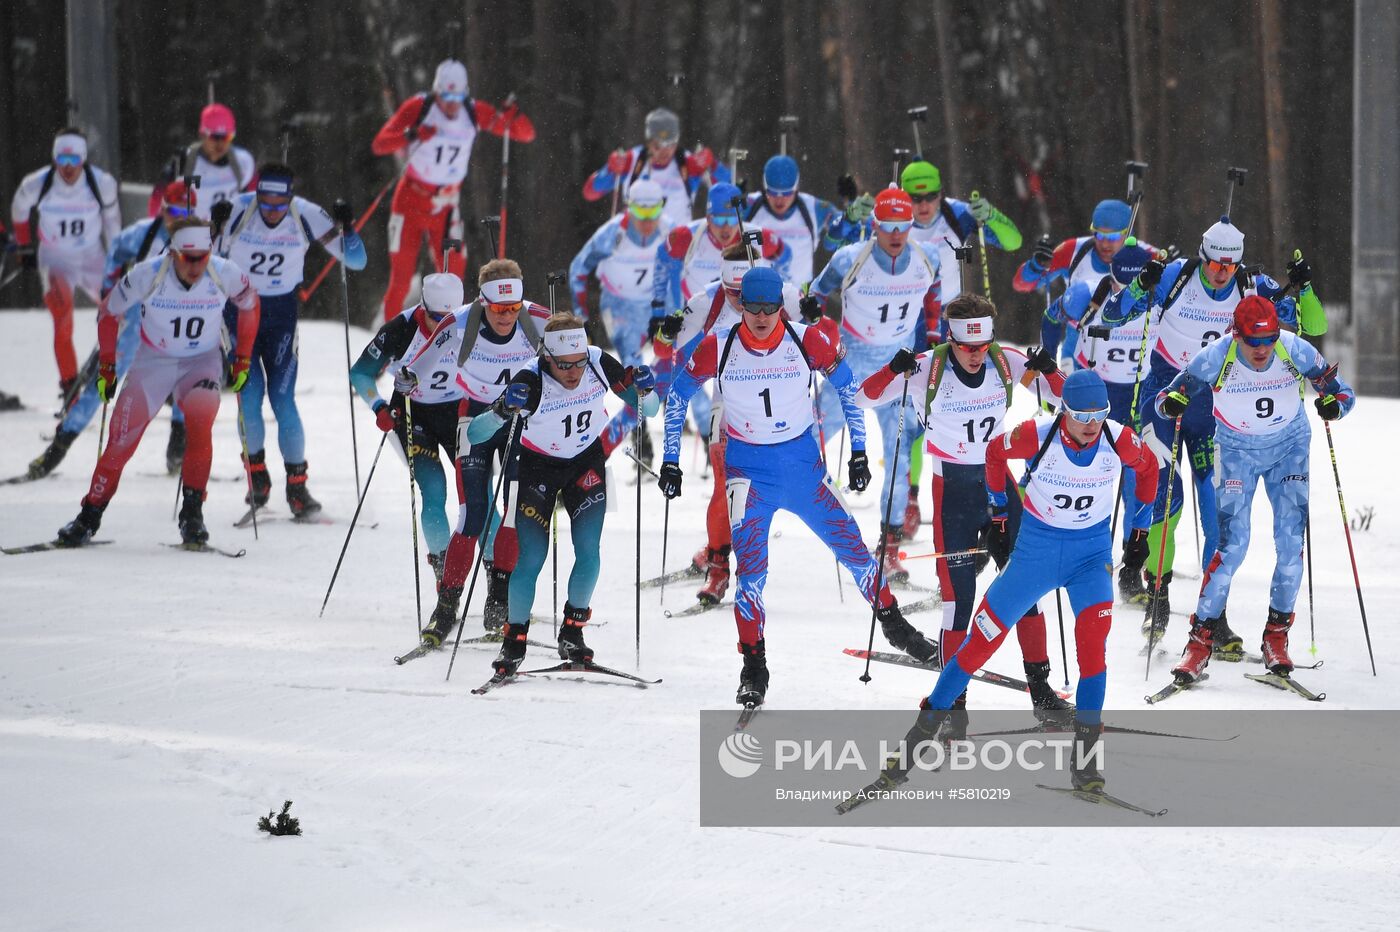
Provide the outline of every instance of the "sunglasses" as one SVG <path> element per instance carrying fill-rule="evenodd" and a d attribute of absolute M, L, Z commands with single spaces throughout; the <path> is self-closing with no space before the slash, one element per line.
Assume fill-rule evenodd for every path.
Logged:
<path fill-rule="evenodd" d="M 1239 263 L 1235 262 L 1223 262 L 1215 260 L 1207 259 L 1204 264 L 1209 271 L 1215 273 L 1232 273 L 1239 267 Z"/>
<path fill-rule="evenodd" d="M 902 221 L 876 221 L 876 227 L 881 231 L 887 233 L 900 233 L 908 231 L 911 227 L 913 222 L 912 220 L 906 220 Z"/>
<path fill-rule="evenodd" d="M 787 197 L 796 194 L 798 188 L 794 188 L 781 190 L 770 188 L 765 188 L 765 193 L 770 197 Z"/>
<path fill-rule="evenodd" d="M 941 196 L 941 190 L 932 192 L 920 194 L 910 194 L 911 200 L 915 203 L 929 203 L 938 200 Z"/>
<path fill-rule="evenodd" d="M 171 204 L 166 204 L 165 211 L 173 218 L 179 219 L 187 217 L 191 215 L 191 211 L 187 208 Z"/>
<path fill-rule="evenodd" d="M 447 102 L 461 103 L 465 101 L 466 95 L 462 93 L 442 93 L 437 95 L 438 99 Z"/>
<path fill-rule="evenodd" d="M 729 226 L 738 224 L 739 221 L 738 217 L 732 214 L 711 214 L 708 218 L 709 222 L 718 226 Z"/>
<path fill-rule="evenodd" d="M 1108 242 L 1122 240 L 1126 234 L 1127 230 L 1107 231 L 1094 230 L 1093 234 L 1096 240 L 1104 242 Z"/>
<path fill-rule="evenodd" d="M 205 249 L 200 251 L 177 251 L 176 256 L 190 263 L 199 263 L 209 258 L 210 252 Z"/>
<path fill-rule="evenodd" d="M 208 138 L 218 142 L 223 142 L 228 140 L 231 138 L 231 134 L 225 133 L 207 133 Z"/>
<path fill-rule="evenodd" d="M 290 205 L 290 201 L 282 203 L 270 203 L 259 198 L 258 205 L 261 210 L 274 213 L 281 213 L 287 211 Z"/>
<path fill-rule="evenodd" d="M 990 342 L 972 343 L 963 343 L 955 340 L 951 340 L 954 346 L 962 350 L 973 353 L 985 351 L 990 347 Z"/>
<path fill-rule="evenodd" d="M 82 164 L 83 158 L 76 154 L 68 153 L 65 153 L 55 156 L 54 160 L 58 165 L 66 167 L 76 167 Z"/>
<path fill-rule="evenodd" d="M 553 367 L 559 371 L 568 371 L 574 369 L 580 369 L 587 365 L 587 359 L 569 362 L 561 361 L 550 355 L 550 361 Z"/>
<path fill-rule="evenodd" d="M 743 306 L 745 311 L 751 313 L 766 316 L 774 315 L 781 311 L 783 306 L 781 303 L 759 302 L 744 302 Z"/>
<path fill-rule="evenodd" d="M 629 213 L 637 219 L 642 221 L 658 219 L 662 214 L 664 207 L 663 203 L 654 205 L 629 205 L 628 209 Z"/>
<path fill-rule="evenodd" d="M 1075 421 L 1082 424 L 1099 423 L 1105 421 L 1109 413 L 1108 409 L 1103 409 L 1091 411 L 1075 411 L 1067 408 L 1063 408 L 1063 413 L 1070 418 Z"/>
<path fill-rule="evenodd" d="M 1277 342 L 1279 338 L 1279 333 L 1273 333 L 1260 336 L 1240 336 L 1239 339 L 1248 346 L 1256 348 L 1271 346 Z"/>
<path fill-rule="evenodd" d="M 494 303 L 487 300 L 486 305 L 488 310 L 493 313 L 503 315 L 517 313 L 523 308 L 523 302 L 507 303 Z"/>

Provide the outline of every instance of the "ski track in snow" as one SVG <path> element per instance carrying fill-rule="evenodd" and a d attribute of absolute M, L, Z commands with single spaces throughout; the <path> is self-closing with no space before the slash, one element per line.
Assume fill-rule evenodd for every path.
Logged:
<path fill-rule="evenodd" d="M 0 926 L 7 929 L 166 928 L 235 929 L 710 928 L 719 920 L 772 928 L 827 928 L 909 916 L 911 907 L 949 927 L 983 924 L 1072 929 L 1179 928 L 1185 914 L 1212 927 L 1259 928 L 1281 916 L 1294 928 L 1384 929 L 1400 903 L 1400 847 L 1393 829 L 726 829 L 698 827 L 697 709 L 730 709 L 739 667 L 731 613 L 665 620 L 656 589 L 643 595 L 642 666 L 634 667 L 633 595 L 635 490 L 620 482 L 604 536 L 604 568 L 593 609 L 608 625 L 587 633 L 600 662 L 666 681 L 650 688 L 587 688 L 571 675 L 528 678 L 481 698 L 468 693 L 489 675 L 490 649 L 462 647 L 450 682 L 445 651 L 397 668 L 391 659 L 415 643 L 406 468 L 394 453 L 383 455 L 360 520 L 378 531 L 357 530 L 323 620 L 316 615 L 347 527 L 267 522 L 259 534 L 229 526 L 245 511 L 238 485 L 212 482 L 205 512 L 215 546 L 249 549 L 243 561 L 204 559 L 158 546 L 176 540 L 173 479 L 161 479 L 168 415 L 154 421 L 102 523 L 109 548 L 0 558 L 0 792 L 5 803 Z M 864 645 L 870 617 L 848 580 L 840 602 L 829 554 L 793 517 L 779 515 L 767 594 L 773 708 L 913 708 L 934 682 L 926 672 L 876 664 L 870 686 L 841 648 Z M 1356 542 L 1381 676 L 1370 677 L 1321 426 L 1314 431 L 1312 470 L 1320 670 L 1299 675 L 1335 708 L 1392 708 L 1399 539 L 1383 507 Z M 340 327 L 315 321 L 301 325 L 301 381 L 311 486 L 330 514 L 347 520 L 355 508 Z M 0 383 L 29 409 L 0 415 L 0 475 L 20 474 L 51 431 L 56 379 L 47 313 L 3 313 Z M 76 514 L 97 453 L 97 426 L 89 426 L 51 481 L 0 487 L 0 544 L 44 541 Z M 1377 505 L 1399 446 L 1389 429 L 1400 403 L 1368 398 L 1334 432 L 1350 509 Z M 1109 646 L 1108 708 L 1142 709 L 1141 695 L 1167 682 L 1169 661 L 1144 682 L 1136 609 L 1121 606 Z M 1230 621 L 1252 646 L 1262 627 L 1272 555 L 1269 510 L 1258 493 L 1252 551 L 1236 581 Z M 1173 708 L 1276 708 L 1303 702 L 1237 676 L 1249 668 L 1215 663 L 1210 685 L 1172 699 Z M 688 448 L 681 460 L 692 480 L 671 509 L 670 569 L 681 566 L 701 543 L 707 491 Z M 649 481 L 644 488 L 643 574 L 660 572 L 662 498 Z M 238 471 L 235 401 L 226 393 L 216 427 L 214 474 Z M 306 835 L 275 840 L 255 831 L 255 820 L 288 799 Z M 1016 694 L 973 684 L 972 702 L 982 708 L 1020 708 Z M 362 477 L 380 434 L 356 401 Z M 1308 660 L 1306 589 L 1293 635 L 1295 660 Z M 1019 677 L 1019 651 L 1009 643 L 988 666 Z M 879 507 L 868 492 L 854 511 L 872 539 Z M 697 582 L 667 585 L 667 607 L 690 605 Z M 78 349 L 94 341 L 94 311 L 77 312 Z M 550 617 L 548 564 L 534 605 L 537 619 Z M 1175 617 L 1165 643 L 1173 655 L 1184 643 L 1185 625 Z M 932 561 L 912 561 L 916 581 L 934 582 Z M 1054 681 L 1063 677 L 1050 606 Z M 1173 603 L 1188 610 L 1194 591 L 1178 584 Z M 532 647 L 525 664 L 550 665 L 554 656 Z M 424 567 L 424 614 L 432 607 L 431 573 Z M 927 525 L 908 550 L 932 549 Z M 278 495 L 281 465 L 274 448 L 268 457 Z M 925 632 L 937 629 L 937 613 L 914 618 Z M 572 566 L 566 532 L 559 576 Z"/>

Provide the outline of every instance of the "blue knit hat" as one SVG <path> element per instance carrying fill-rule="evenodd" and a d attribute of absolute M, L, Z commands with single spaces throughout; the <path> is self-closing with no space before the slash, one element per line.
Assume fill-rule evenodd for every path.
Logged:
<path fill-rule="evenodd" d="M 1078 412 L 1101 410 L 1110 407 L 1105 383 L 1095 371 L 1083 368 L 1072 373 L 1066 378 L 1061 394 L 1063 405 L 1067 409 Z"/>
<path fill-rule="evenodd" d="M 712 186 L 709 190 L 707 201 L 707 214 L 712 215 L 729 214 L 733 212 L 732 201 L 736 198 L 743 196 L 740 190 L 736 185 L 728 183 L 719 183 Z"/>
<path fill-rule="evenodd" d="M 1094 210 L 1092 217 L 1092 226 L 1096 231 L 1111 232 L 1117 232 L 1127 229 L 1131 216 L 1131 208 L 1126 202 L 1115 199 L 1106 199 L 1098 203 Z"/>
<path fill-rule="evenodd" d="M 1151 257 L 1147 250 L 1140 246 L 1135 237 L 1129 237 L 1114 256 L 1112 262 L 1112 273 L 1115 280 L 1122 285 L 1130 284 L 1140 273 Z"/>
<path fill-rule="evenodd" d="M 781 304 L 783 300 L 783 280 L 774 269 L 766 267 L 756 267 L 746 272 L 742 280 L 741 291 L 741 299 L 743 303 Z"/>
<path fill-rule="evenodd" d="M 794 194 L 798 188 L 800 175 L 798 163 L 791 157 L 786 155 L 775 155 L 766 162 L 763 174 L 765 190 L 778 195 Z"/>

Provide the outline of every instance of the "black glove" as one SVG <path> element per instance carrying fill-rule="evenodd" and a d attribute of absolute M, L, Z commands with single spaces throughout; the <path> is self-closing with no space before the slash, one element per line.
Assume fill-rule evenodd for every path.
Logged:
<path fill-rule="evenodd" d="M 1003 508 L 992 512 L 986 540 L 986 550 L 999 569 L 1004 567 L 1008 561 L 1011 548 L 1007 513 Z"/>
<path fill-rule="evenodd" d="M 1311 284 L 1311 271 L 1309 263 L 1302 256 L 1300 252 L 1295 251 L 1294 259 L 1285 264 L 1290 284 L 1296 286 L 1297 290 L 1301 291 Z"/>
<path fill-rule="evenodd" d="M 217 236 L 219 232 L 228 220 L 232 212 L 233 206 L 230 201 L 224 200 L 214 204 L 211 209 L 211 218 L 213 234 Z"/>
<path fill-rule="evenodd" d="M 1042 271 L 1048 268 L 1053 258 L 1054 249 L 1052 241 L 1049 236 L 1043 235 L 1037 241 L 1032 256 L 1032 260 Z"/>
<path fill-rule="evenodd" d="M 1042 346 L 1034 346 L 1027 349 L 1026 353 L 1028 369 L 1044 374 L 1048 374 L 1057 370 L 1057 364 L 1054 355 Z"/>
<path fill-rule="evenodd" d="M 656 337 L 668 344 L 673 343 L 682 331 L 684 324 L 684 313 L 674 313 L 658 319 L 660 322 L 657 327 Z"/>
<path fill-rule="evenodd" d="M 1146 561 L 1148 554 L 1148 529 L 1134 529 L 1123 545 L 1122 549 L 1124 566 L 1136 570 L 1140 570 Z"/>
<path fill-rule="evenodd" d="M 352 232 L 354 228 L 355 218 L 351 205 L 343 199 L 337 199 L 333 204 L 331 212 L 332 216 L 345 232 Z"/>
<path fill-rule="evenodd" d="M 37 248 L 33 245 L 25 247 L 21 247 L 17 250 L 21 267 L 25 269 L 33 269 L 37 268 Z"/>
<path fill-rule="evenodd" d="M 1315 399 L 1314 403 L 1317 410 L 1322 419 L 1326 421 L 1337 420 L 1341 415 L 1341 405 L 1334 395 L 1329 394 Z"/>
<path fill-rule="evenodd" d="M 1145 264 L 1137 279 L 1139 286 L 1144 293 L 1152 290 L 1160 281 L 1164 272 L 1165 264 L 1157 259 L 1152 259 Z"/>
<path fill-rule="evenodd" d="M 799 299 L 799 309 L 803 323 L 810 325 L 816 324 L 822 319 L 824 312 L 820 301 L 816 296 L 808 294 Z"/>
<path fill-rule="evenodd" d="M 838 195 L 844 200 L 849 202 L 857 197 L 859 193 L 856 183 L 852 175 L 848 174 L 843 174 L 838 179 L 836 186 Z"/>
<path fill-rule="evenodd" d="M 1169 392 L 1161 406 L 1164 416 L 1174 419 L 1183 415 L 1189 404 L 1189 398 L 1177 391 Z"/>
<path fill-rule="evenodd" d="M 850 487 L 857 492 L 863 492 L 868 486 L 872 478 L 867 455 L 864 450 L 854 450 L 848 461 L 848 475 Z"/>
<path fill-rule="evenodd" d="M 888 368 L 896 375 L 911 374 L 917 369 L 917 360 L 916 355 L 906 348 L 900 348 L 888 364 Z"/>
<path fill-rule="evenodd" d="M 677 463 L 670 462 L 663 462 L 659 471 L 658 485 L 666 499 L 673 499 L 681 495 L 683 473 Z"/>

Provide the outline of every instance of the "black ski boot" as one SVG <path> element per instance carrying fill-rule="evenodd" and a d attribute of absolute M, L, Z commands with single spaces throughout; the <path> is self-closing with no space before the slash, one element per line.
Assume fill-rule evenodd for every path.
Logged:
<path fill-rule="evenodd" d="M 1068 724 L 1074 708 L 1073 704 L 1060 697 L 1049 681 L 1051 670 L 1050 663 L 1045 661 L 1036 663 L 1028 662 L 1023 663 L 1034 713 L 1038 721 L 1062 724 Z"/>
<path fill-rule="evenodd" d="M 105 505 L 92 505 L 84 497 L 79 515 L 57 532 L 57 538 L 64 546 L 77 547 L 89 542 L 99 528 Z"/>
<path fill-rule="evenodd" d="M 265 451 L 258 451 L 257 453 L 249 454 L 246 461 L 250 476 L 251 486 L 251 493 L 245 493 L 245 503 L 253 507 L 262 507 L 268 503 L 270 496 L 271 484 L 265 461 Z"/>
<path fill-rule="evenodd" d="M 432 571 L 437 585 L 441 586 L 444 570 L 445 552 L 438 553 L 430 552 L 425 557 Z"/>
<path fill-rule="evenodd" d="M 19 410 L 23 409 L 23 403 L 19 397 L 0 391 L 0 411 L 6 411 Z"/>
<path fill-rule="evenodd" d="M 204 522 L 202 512 L 202 505 L 205 495 L 205 490 L 186 487 L 182 490 L 182 506 L 179 513 L 178 524 L 183 543 L 188 544 L 204 544 L 209 540 L 209 534 Z"/>
<path fill-rule="evenodd" d="M 78 434 L 59 429 L 48 447 L 36 458 L 29 464 L 27 475 L 29 479 L 38 479 L 46 476 L 61 463 Z"/>
<path fill-rule="evenodd" d="M 1074 789 L 1089 792 L 1104 792 L 1105 780 L 1096 765 L 1101 758 L 1101 739 L 1103 727 L 1101 723 L 1091 724 L 1076 721 L 1074 726 L 1075 732 L 1073 752 L 1071 758 L 1071 779 Z"/>
<path fill-rule="evenodd" d="M 564 609 L 564 621 L 560 628 L 558 642 L 558 652 L 561 659 L 571 663 L 587 663 L 592 661 L 595 652 L 584 643 L 583 628 L 591 616 L 591 609 L 574 607 L 566 601 Z"/>
<path fill-rule="evenodd" d="M 492 565 L 488 565 L 488 580 L 487 595 L 483 610 L 483 627 L 490 632 L 500 631 L 507 621 L 508 611 L 510 571 L 496 568 Z"/>
<path fill-rule="evenodd" d="M 1142 634 L 1160 643 L 1167 630 L 1170 617 L 1169 587 L 1173 574 L 1169 571 L 1161 575 L 1159 588 L 1155 577 L 1150 572 L 1145 574 L 1146 604 L 1148 608 L 1142 628 Z"/>
<path fill-rule="evenodd" d="M 740 641 L 738 648 L 743 658 L 740 682 L 736 695 L 736 702 L 748 708 L 755 708 L 763 704 L 769 682 L 769 673 L 766 663 L 766 647 L 764 639 L 760 639 L 755 645 L 746 645 Z"/>
<path fill-rule="evenodd" d="M 1120 569 L 1118 575 L 1118 587 L 1119 595 L 1123 602 L 1130 604 L 1145 605 L 1149 598 L 1149 590 L 1144 586 L 1142 567 L 1124 564 Z"/>
<path fill-rule="evenodd" d="M 1215 621 L 1212 651 L 1213 658 L 1228 662 L 1241 662 L 1244 658 L 1244 650 L 1242 637 L 1228 626 L 1226 612 L 1222 611 L 1220 615 Z"/>
<path fill-rule="evenodd" d="M 439 590 L 437 605 L 433 612 L 428 625 L 421 632 L 422 643 L 431 647 L 439 647 L 450 636 L 457 623 L 457 612 L 462 591 L 462 587 L 447 587 Z"/>
<path fill-rule="evenodd" d="M 882 632 L 886 640 L 897 649 L 903 651 L 919 662 L 938 664 L 939 656 L 938 648 L 904 618 L 896 602 L 892 601 L 888 606 L 878 609 L 876 614 L 880 622 Z"/>
<path fill-rule="evenodd" d="M 307 462 L 299 463 L 284 463 L 286 474 L 286 498 L 293 517 L 299 519 L 310 518 L 321 511 L 322 505 L 310 495 L 306 488 L 307 476 Z"/>
<path fill-rule="evenodd" d="M 184 421 L 172 421 L 170 434 L 166 451 L 166 460 L 168 473 L 172 476 L 180 474 L 186 449 L 186 442 L 187 436 Z"/>
<path fill-rule="evenodd" d="M 493 668 L 497 675 L 510 676 L 514 675 L 525 656 L 527 647 L 528 625 L 519 625 L 507 624 L 502 633 L 504 639 L 501 649 L 493 663 Z"/>

